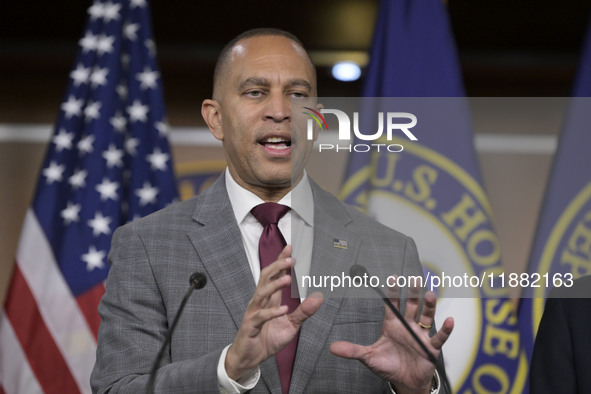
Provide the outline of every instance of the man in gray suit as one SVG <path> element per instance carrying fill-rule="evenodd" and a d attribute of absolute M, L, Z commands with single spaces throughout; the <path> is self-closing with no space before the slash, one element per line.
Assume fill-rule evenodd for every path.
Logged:
<path fill-rule="evenodd" d="M 340 291 L 341 297 L 317 296 L 300 287 L 301 303 L 291 312 L 282 302 L 282 290 L 289 287 L 293 277 L 346 273 L 353 264 L 371 262 L 381 274 L 416 275 L 422 272 L 413 240 L 386 227 L 340 202 L 309 179 L 303 169 L 311 147 L 305 139 L 291 135 L 291 101 L 316 96 L 316 76 L 310 58 L 297 38 L 280 30 L 263 29 L 248 31 L 229 43 L 221 54 L 215 71 L 213 99 L 203 101 L 202 114 L 214 136 L 222 142 L 228 165 L 225 174 L 203 193 L 118 229 L 113 237 L 110 255 L 111 269 L 99 310 L 102 320 L 99 332 L 97 361 L 90 381 L 94 392 L 145 392 L 151 366 L 177 312 L 191 273 L 204 271 L 209 283 L 189 301 L 156 374 L 156 391 L 168 393 L 225 392 L 280 393 L 288 388 L 290 393 L 352 393 L 397 392 L 430 393 L 437 375 L 431 362 L 395 316 L 383 306 L 381 299 L 348 297 L 348 288 Z M 417 296 L 407 298 L 404 316 L 424 344 L 437 357 L 453 328 L 453 319 L 447 319 L 437 333 L 429 332 L 435 312 L 435 295 L 426 293 L 422 309 Z M 258 243 L 264 228 L 252 214 L 253 208 L 267 201 L 292 207 L 276 224 L 288 244 L 273 263 L 260 269 Z M 296 341 L 297 346 L 290 379 L 285 387 L 275 356 Z M 392 301 L 400 307 L 399 299 L 393 295 Z"/>

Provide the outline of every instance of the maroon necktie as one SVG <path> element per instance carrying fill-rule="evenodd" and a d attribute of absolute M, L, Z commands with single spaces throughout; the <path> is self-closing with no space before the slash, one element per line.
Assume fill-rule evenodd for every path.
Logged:
<path fill-rule="evenodd" d="M 253 208 L 251 212 L 264 228 L 259 241 L 259 254 L 261 270 L 277 260 L 278 256 L 285 246 L 286 243 L 277 225 L 278 221 L 289 211 L 290 207 L 275 203 L 264 203 Z M 297 346 L 299 334 L 299 331 L 294 339 L 285 347 L 275 355 L 277 361 L 282 389 L 283 393 L 288 393 Z M 288 313 L 292 312 L 297 308 L 300 303 L 299 297 L 295 298 L 291 298 L 291 289 L 289 286 L 282 289 L 282 300 L 281 305 L 288 305 Z"/>

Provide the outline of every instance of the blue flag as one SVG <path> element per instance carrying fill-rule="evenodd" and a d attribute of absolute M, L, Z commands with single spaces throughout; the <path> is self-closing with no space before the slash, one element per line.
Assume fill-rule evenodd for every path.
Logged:
<path fill-rule="evenodd" d="M 0 392 L 13 393 L 37 392 L 58 393 L 90 392 L 89 380 L 95 357 L 99 318 L 97 310 L 109 269 L 107 258 L 113 231 L 120 225 L 164 207 L 177 199 L 169 146 L 160 74 L 157 66 L 148 5 L 145 0 L 95 0 L 88 11 L 89 15 L 65 95 L 39 178 L 33 203 L 26 216 L 17 253 L 14 271 L 0 323 Z"/>
<path fill-rule="evenodd" d="M 363 210 L 383 223 L 413 237 L 417 243 L 426 277 L 444 279 L 452 268 L 478 281 L 482 286 L 472 286 L 469 297 L 454 298 L 449 288 L 438 287 L 437 321 L 441 323 L 448 315 L 455 318 L 455 329 L 444 349 L 447 373 L 454 392 L 522 392 L 528 366 L 521 350 L 517 320 L 506 289 L 485 284 L 489 274 L 499 275 L 503 272 L 498 242 L 493 230 L 491 209 L 481 183 L 471 128 L 456 51 L 446 10 L 442 0 L 383 0 L 380 5 L 370 60 L 363 92 L 364 97 L 410 97 L 414 99 L 394 99 L 397 108 L 416 109 L 417 124 L 413 131 L 419 141 L 392 138 L 391 142 L 398 142 L 404 149 L 400 153 L 379 152 L 353 153 L 350 157 L 345 180 L 340 197 Z"/>
<path fill-rule="evenodd" d="M 528 356 L 531 354 L 539 323 L 544 310 L 545 299 L 550 289 L 567 285 L 579 276 L 591 275 L 591 176 L 588 169 L 591 168 L 591 156 L 589 152 L 591 137 L 589 132 L 591 96 L 591 24 L 588 29 L 577 77 L 565 122 L 563 126 L 548 183 L 529 260 L 528 271 L 531 276 L 538 275 L 540 286 L 535 288 L 528 287 L 524 291 L 519 310 L 519 315 L 522 337 Z"/>

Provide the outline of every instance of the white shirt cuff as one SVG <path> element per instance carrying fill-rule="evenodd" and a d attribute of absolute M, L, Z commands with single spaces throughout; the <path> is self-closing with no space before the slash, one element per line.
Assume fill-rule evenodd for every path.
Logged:
<path fill-rule="evenodd" d="M 225 367 L 225 358 L 230 345 L 228 345 L 223 350 L 219 360 L 217 369 L 218 383 L 220 388 L 220 392 L 224 394 L 242 394 L 249 390 L 253 389 L 260 379 L 260 370 L 258 367 L 253 370 L 251 374 L 239 382 L 235 381 L 228 376 Z"/>
<path fill-rule="evenodd" d="M 435 370 L 435 375 L 434 375 L 436 382 L 436 387 L 431 389 L 430 394 L 439 394 L 441 385 L 441 381 L 437 370 Z M 392 394 L 397 394 L 397 393 L 394 388 L 390 382 L 388 382 L 389 387 Z"/>

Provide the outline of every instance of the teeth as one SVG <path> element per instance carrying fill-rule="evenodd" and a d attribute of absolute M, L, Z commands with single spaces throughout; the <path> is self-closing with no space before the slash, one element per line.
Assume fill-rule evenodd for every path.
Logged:
<path fill-rule="evenodd" d="M 266 142 L 271 143 L 276 143 L 287 142 L 287 141 L 279 137 L 271 137 L 266 139 Z"/>

